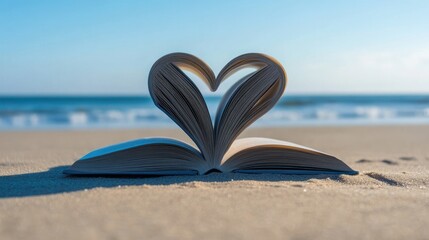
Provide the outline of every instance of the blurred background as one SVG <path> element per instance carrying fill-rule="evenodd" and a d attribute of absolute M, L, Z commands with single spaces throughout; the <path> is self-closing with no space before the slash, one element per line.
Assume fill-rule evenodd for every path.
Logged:
<path fill-rule="evenodd" d="M 268 54 L 279 60 L 285 67 L 289 81 L 285 94 L 276 107 L 255 123 L 256 126 L 277 125 L 287 126 L 308 125 L 416 124 L 429 123 L 429 10 L 429 1 L 270 1 L 270 5 L 263 1 L 79 1 L 36 1 L 0 0 L 0 130 L 115 128 L 174 127 L 173 122 L 153 105 L 148 93 L 147 78 L 151 66 L 160 57 L 171 52 L 185 52 L 193 54 L 207 62 L 216 74 L 232 58 L 248 52 L 259 52 Z M 222 94 L 244 73 L 240 72 L 222 85 L 218 92 L 212 93 L 195 76 L 191 76 L 206 98 L 210 111 L 214 114 Z"/>

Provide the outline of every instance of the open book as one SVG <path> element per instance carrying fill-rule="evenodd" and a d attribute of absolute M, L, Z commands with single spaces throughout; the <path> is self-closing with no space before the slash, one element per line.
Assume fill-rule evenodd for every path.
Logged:
<path fill-rule="evenodd" d="M 285 89 L 287 80 L 285 70 L 276 60 L 264 54 L 252 53 L 242 55 L 230 61 L 216 77 L 210 67 L 195 56 L 183 53 L 173 53 L 160 58 L 153 66 L 149 74 L 149 90 L 155 105 L 170 117 L 175 123 L 181 127 L 194 142 L 198 149 L 174 139 L 164 138 L 145 138 L 109 146 L 90 152 L 64 171 L 65 174 L 80 175 L 181 175 L 206 174 L 214 171 L 223 172 L 304 174 L 358 174 L 340 160 L 323 152 L 288 142 L 264 138 L 250 138 L 236 139 L 242 131 L 272 108 L 281 97 Z M 211 91 L 215 91 L 222 82 L 239 70 L 248 67 L 254 68 L 255 71 L 245 76 L 235 83 L 225 94 L 221 100 L 213 124 L 203 96 L 191 79 L 185 74 L 184 70 L 193 72 L 206 83 Z"/>

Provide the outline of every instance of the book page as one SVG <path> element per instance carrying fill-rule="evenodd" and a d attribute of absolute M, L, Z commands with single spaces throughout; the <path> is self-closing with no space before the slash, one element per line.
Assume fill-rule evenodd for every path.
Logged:
<path fill-rule="evenodd" d="M 284 141 L 274 139 L 257 137 L 252 137 L 248 138 L 244 138 L 238 139 L 232 144 L 230 148 L 224 156 L 222 163 L 226 161 L 232 156 L 241 151 L 246 149 L 261 146 L 272 146 L 274 147 L 302 151 L 315 154 L 320 154 L 329 155 L 325 153 L 305 146 L 303 146 L 295 143 Z"/>
<path fill-rule="evenodd" d="M 68 169 L 64 171 L 65 174 L 82 175 L 174 175 L 203 174 L 209 169 L 209 165 L 205 160 L 199 151 L 187 144 L 174 139 L 164 138 L 144 138 L 117 144 L 92 151 L 77 161 Z"/>
<path fill-rule="evenodd" d="M 223 160 L 220 169 L 225 172 L 260 173 L 310 174 L 325 173 L 350 174 L 358 174 L 342 161 L 334 157 L 317 150 L 297 144 L 289 142 L 264 138 L 244 138 L 236 141 L 228 151 Z"/>
<path fill-rule="evenodd" d="M 164 144 L 177 145 L 199 154 L 199 153 L 196 149 L 189 145 L 185 143 L 178 140 L 169 138 L 151 137 L 152 138 L 147 138 L 137 139 L 116 144 L 97 149 L 92 151 L 81 158 L 80 160 L 83 160 L 91 158 L 97 157 L 118 151 L 120 151 L 124 150 L 143 145 L 147 145 L 159 143 L 160 144 Z"/>

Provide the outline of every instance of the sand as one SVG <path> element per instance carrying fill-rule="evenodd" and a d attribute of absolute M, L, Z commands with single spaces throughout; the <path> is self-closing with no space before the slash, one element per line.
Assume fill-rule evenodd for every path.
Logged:
<path fill-rule="evenodd" d="M 334 154 L 361 173 L 356 176 L 309 176 L 221 174 L 191 177 L 124 178 L 87 178 L 65 177 L 60 173 L 64 168 L 92 149 L 127 140 L 148 136 L 168 136 L 189 140 L 180 130 L 171 129 L 119 130 L 13 132 L 0 132 L 0 239 L 222 239 L 429 239 L 429 125 L 413 126 L 366 126 L 344 127 L 256 128 L 247 130 L 242 136 L 262 136 L 288 140 Z"/>

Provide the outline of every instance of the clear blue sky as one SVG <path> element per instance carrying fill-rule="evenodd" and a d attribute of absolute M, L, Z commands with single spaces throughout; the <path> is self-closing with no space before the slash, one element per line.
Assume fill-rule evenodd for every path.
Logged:
<path fill-rule="evenodd" d="M 152 1 L 40 1 L 0 0 L 0 94 L 147 94 L 147 74 L 153 62 L 166 53 L 179 51 L 192 53 L 206 61 L 216 73 L 233 57 L 248 52 L 262 52 L 276 57 L 285 67 L 289 78 L 288 93 L 429 93 L 429 1 L 263 1 L 164 1 L 160 0 Z M 222 89 L 228 88 L 228 83 Z"/>

